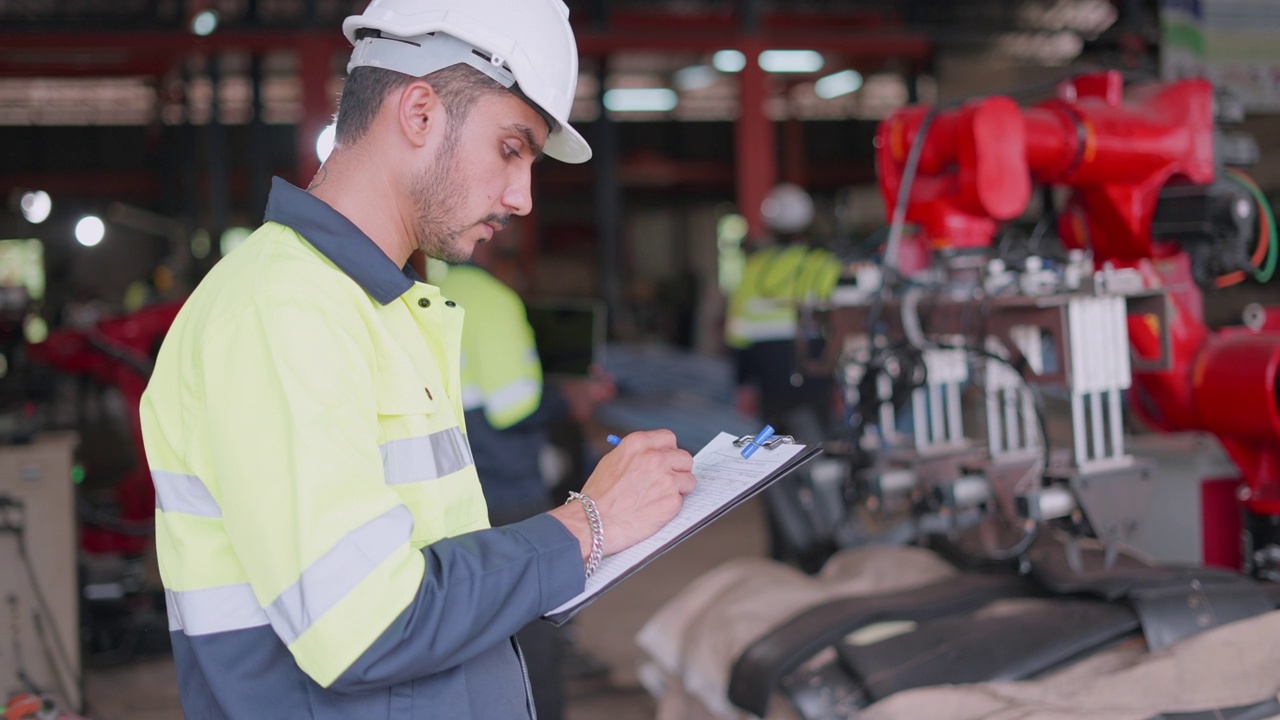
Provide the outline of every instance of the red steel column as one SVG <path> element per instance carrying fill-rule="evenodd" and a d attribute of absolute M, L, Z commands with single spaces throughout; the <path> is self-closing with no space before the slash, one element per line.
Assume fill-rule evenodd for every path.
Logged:
<path fill-rule="evenodd" d="M 297 125 L 295 146 L 297 161 L 295 183 L 304 188 L 309 185 L 320 166 L 315 147 L 319 134 L 331 122 L 335 107 L 336 98 L 329 96 L 329 84 L 333 52 L 331 43 L 309 37 L 298 42 L 298 71 L 301 82 L 303 114 Z"/>
<path fill-rule="evenodd" d="M 757 239 L 765 236 L 767 231 L 760 211 L 761 203 L 776 183 L 778 174 L 776 140 L 773 122 L 766 116 L 765 105 L 769 95 L 769 78 L 767 73 L 759 67 L 758 58 L 761 47 L 758 43 L 748 43 L 739 48 L 746 55 L 746 65 L 740 74 L 740 107 L 736 130 L 737 203 L 739 210 L 748 221 L 749 237 Z"/>

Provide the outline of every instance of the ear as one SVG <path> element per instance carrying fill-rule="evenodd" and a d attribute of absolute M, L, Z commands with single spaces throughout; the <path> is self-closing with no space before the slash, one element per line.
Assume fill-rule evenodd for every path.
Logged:
<path fill-rule="evenodd" d="M 432 85 L 424 80 L 415 80 L 403 89 L 399 95 L 396 107 L 396 113 L 402 133 L 413 147 L 422 147 L 429 144 L 431 137 L 445 127 L 445 110 Z"/>

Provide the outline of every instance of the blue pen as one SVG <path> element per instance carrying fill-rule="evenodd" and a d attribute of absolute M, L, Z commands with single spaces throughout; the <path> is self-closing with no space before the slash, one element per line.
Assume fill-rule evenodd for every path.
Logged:
<path fill-rule="evenodd" d="M 770 425 L 766 425 L 756 436 L 753 440 L 742 449 L 741 454 L 744 459 L 749 459 L 762 444 L 774 436 L 775 432 L 774 428 Z"/>
<path fill-rule="evenodd" d="M 614 434 L 609 434 L 606 439 L 611 445 L 615 446 L 619 445 L 621 441 L 620 437 Z"/>

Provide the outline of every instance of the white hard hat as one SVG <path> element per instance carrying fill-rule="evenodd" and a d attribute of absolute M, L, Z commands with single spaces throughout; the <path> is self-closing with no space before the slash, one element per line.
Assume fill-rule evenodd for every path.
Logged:
<path fill-rule="evenodd" d="M 761 213 L 767 226 L 777 232 L 788 233 L 800 232 L 808 228 L 813 219 L 814 209 L 812 197 L 801 187 L 793 183 L 780 183 L 771 190 L 761 204 Z"/>
<path fill-rule="evenodd" d="M 563 0 L 372 0 L 362 14 L 346 18 L 342 29 L 354 48 L 348 71 L 360 66 L 380 67 L 418 77 L 460 63 L 469 64 L 525 98 L 554 122 L 544 150 L 548 156 L 570 163 L 583 163 L 592 157 L 589 145 L 568 122 L 578 80 L 578 61 L 576 43 Z M 357 32 L 364 29 L 380 31 L 358 39 Z"/>

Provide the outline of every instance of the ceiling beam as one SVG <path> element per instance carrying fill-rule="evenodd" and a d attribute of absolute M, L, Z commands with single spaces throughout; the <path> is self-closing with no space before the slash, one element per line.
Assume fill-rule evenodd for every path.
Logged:
<path fill-rule="evenodd" d="M 162 74 L 186 57 L 230 52 L 267 53 L 303 47 L 328 47 L 335 53 L 346 52 L 349 45 L 337 31 L 308 29 L 286 30 L 224 29 L 203 38 L 178 30 L 46 31 L 22 31 L 0 29 L 0 76 L 106 76 Z M 608 29 L 581 28 L 577 34 L 580 53 L 585 56 L 604 56 L 616 51 L 709 52 L 727 48 L 802 48 L 839 53 L 853 59 L 880 59 L 893 57 L 924 62 L 932 55 L 933 43 L 926 34 L 891 26 L 872 29 L 845 27 L 825 21 L 816 25 L 796 19 L 765 23 L 760 32 L 748 34 L 732 23 L 702 16 L 656 22 L 656 16 L 636 15 L 612 19 Z"/>

